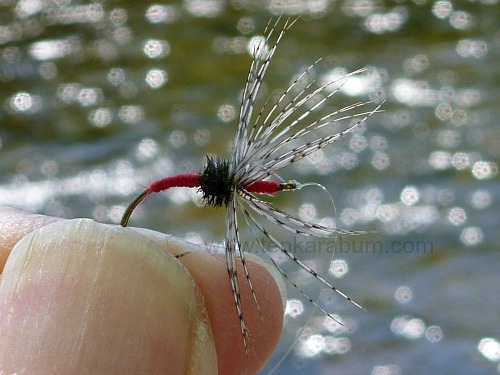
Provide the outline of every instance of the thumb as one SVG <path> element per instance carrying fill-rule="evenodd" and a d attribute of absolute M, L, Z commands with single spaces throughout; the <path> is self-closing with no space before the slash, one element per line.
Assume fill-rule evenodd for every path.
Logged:
<path fill-rule="evenodd" d="M 11 252 L 0 281 L 0 372 L 5 373 L 134 373 L 217 373 L 217 364 L 214 342 L 203 299 L 193 281 L 174 257 L 166 253 L 157 245 L 145 237 L 120 228 L 96 223 L 90 220 L 80 219 L 52 223 L 33 232 L 21 240 Z"/>

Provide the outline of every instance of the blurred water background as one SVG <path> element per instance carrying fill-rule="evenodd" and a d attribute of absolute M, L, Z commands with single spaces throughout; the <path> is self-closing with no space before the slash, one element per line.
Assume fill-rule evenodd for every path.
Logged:
<path fill-rule="evenodd" d="M 386 98 L 384 112 L 371 117 L 365 127 L 332 147 L 288 169 L 287 177 L 322 183 L 335 199 L 338 227 L 376 231 L 367 236 L 341 238 L 329 273 L 331 280 L 367 309 L 367 313 L 340 299 L 322 301 L 350 328 L 342 328 L 316 313 L 297 344 L 275 371 L 281 374 L 500 374 L 499 205 L 498 161 L 500 153 L 500 68 L 500 8 L 497 0 L 463 1 L 314 0 L 252 1 L 192 0 L 158 3 L 128 1 L 0 0 L 0 203 L 33 212 L 70 218 L 89 217 L 102 222 L 117 223 L 128 202 L 145 185 L 164 175 L 201 171 L 206 153 L 228 155 L 237 120 L 239 100 L 249 65 L 252 39 L 260 35 L 271 16 L 301 16 L 279 46 L 263 91 L 285 88 L 293 77 L 321 56 L 323 60 L 314 71 L 318 81 L 366 66 L 371 70 L 354 79 L 331 102 L 332 109 L 355 101 Z M 200 243 L 221 242 L 224 234 L 223 213 L 202 207 L 195 189 L 175 189 L 145 203 L 133 216 L 132 225 L 149 227 Z M 296 205 L 301 218 L 321 218 L 321 190 L 305 191 L 283 194 L 277 200 L 281 208 Z M 294 323 L 304 306 L 290 300 L 283 341 L 266 372 L 278 363 L 292 343 L 299 325 Z"/>

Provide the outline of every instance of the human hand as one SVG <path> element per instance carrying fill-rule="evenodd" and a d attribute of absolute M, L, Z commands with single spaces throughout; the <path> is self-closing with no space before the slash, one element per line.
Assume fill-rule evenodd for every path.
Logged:
<path fill-rule="evenodd" d="M 280 336 L 283 316 L 283 300 L 274 278 L 263 266 L 249 261 L 249 267 L 261 310 L 259 314 L 244 278 L 240 278 L 245 318 L 252 335 L 251 349 L 247 356 L 243 345 L 239 322 L 235 309 L 223 255 L 209 254 L 201 248 L 160 233 L 99 224 L 89 220 L 65 220 L 23 213 L 12 209 L 0 208 L 0 287 L 0 373 L 20 372 L 41 374 L 110 373 L 226 374 L 255 373 L 263 366 L 270 356 Z M 177 259 L 169 254 L 179 254 L 188 251 L 188 255 Z M 2 268 L 8 256 L 8 263 Z"/>

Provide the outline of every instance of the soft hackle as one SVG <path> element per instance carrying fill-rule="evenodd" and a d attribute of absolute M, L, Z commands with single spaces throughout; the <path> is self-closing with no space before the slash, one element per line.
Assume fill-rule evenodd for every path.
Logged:
<path fill-rule="evenodd" d="M 247 284 L 260 311 L 241 243 L 237 219 L 239 211 L 263 250 L 268 252 L 258 235 L 263 236 L 301 268 L 331 290 L 360 308 L 362 307 L 330 283 L 281 244 L 275 236 L 255 218 L 258 215 L 294 234 L 302 236 L 333 237 L 344 234 L 361 234 L 306 221 L 283 211 L 258 198 L 259 194 L 274 195 L 281 191 L 291 191 L 300 189 L 301 185 L 294 181 L 280 182 L 268 179 L 275 178 L 280 170 L 335 142 L 353 132 L 357 126 L 373 114 L 379 112 L 381 103 L 373 109 L 363 110 L 373 102 L 358 102 L 318 116 L 320 109 L 339 91 L 350 76 L 363 73 L 365 69 L 358 70 L 314 88 L 314 80 L 303 84 L 320 60 L 311 65 L 291 83 L 275 101 L 267 100 L 258 112 L 254 115 L 255 104 L 265 75 L 279 43 L 295 20 L 285 20 L 281 30 L 277 32 L 274 44 L 270 41 L 281 21 L 279 17 L 274 24 L 269 23 L 260 41 L 254 47 L 252 60 L 242 97 L 237 129 L 229 160 L 207 156 L 207 164 L 202 173 L 184 174 L 163 178 L 154 182 L 137 196 L 126 209 L 120 224 L 126 227 L 135 208 L 150 195 L 176 187 L 198 188 L 206 205 L 226 208 L 225 250 L 227 270 L 245 348 L 247 352 L 251 336 L 245 321 L 240 294 L 240 287 L 237 275 L 237 259 L 241 262 Z M 305 298 L 329 317 L 342 324 L 315 301 L 289 277 L 270 255 L 272 262 L 281 273 Z M 325 131 L 345 120 L 351 121 L 342 131 Z"/>

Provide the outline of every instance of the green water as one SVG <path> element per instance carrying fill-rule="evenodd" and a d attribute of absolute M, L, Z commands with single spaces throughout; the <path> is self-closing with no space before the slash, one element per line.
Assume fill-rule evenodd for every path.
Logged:
<path fill-rule="evenodd" d="M 321 302 L 347 322 L 351 330 L 345 331 L 316 313 L 310 321 L 311 328 L 278 368 L 276 373 L 345 374 L 490 374 L 500 372 L 500 341 L 498 285 L 498 217 L 499 104 L 500 8 L 497 1 L 465 2 L 286 1 L 282 2 L 210 1 L 173 2 L 159 6 L 137 2 L 47 3 L 3 0 L 0 6 L 0 203 L 34 212 L 65 217 L 90 217 L 103 222 L 117 223 L 127 203 L 143 186 L 164 175 L 201 171 L 206 153 L 228 155 L 237 123 L 239 101 L 251 59 L 248 47 L 250 39 L 261 34 L 269 19 L 280 14 L 301 17 L 279 45 L 263 89 L 265 95 L 286 87 L 294 77 L 319 58 L 324 58 L 314 70 L 318 82 L 334 72 L 371 68 L 332 100 L 332 109 L 362 100 L 387 98 L 382 112 L 370 118 L 363 130 L 284 172 L 282 177 L 321 183 L 333 194 L 338 227 L 375 232 L 364 237 L 344 238 L 337 245 L 336 264 L 340 277 L 334 282 L 367 309 L 367 313 L 333 296 L 326 296 Z M 223 212 L 202 208 L 196 190 L 184 189 L 153 198 L 135 213 L 131 224 L 159 230 L 202 243 L 222 242 L 224 233 Z M 331 211 L 328 197 L 316 189 L 278 196 L 276 205 L 320 219 Z M 283 339 L 272 361 L 275 365 L 289 347 L 301 323 L 289 313 Z M 289 274 L 299 276 L 293 265 L 289 265 Z M 327 261 L 318 257 L 318 266 Z"/>

